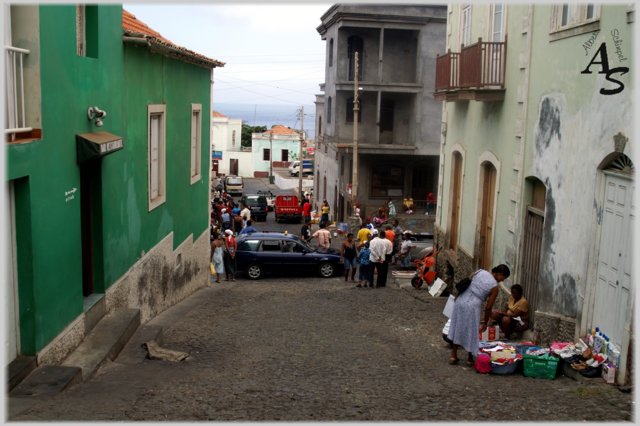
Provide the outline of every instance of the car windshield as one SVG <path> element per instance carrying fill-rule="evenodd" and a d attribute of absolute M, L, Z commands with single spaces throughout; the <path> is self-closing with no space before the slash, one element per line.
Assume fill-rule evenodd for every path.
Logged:
<path fill-rule="evenodd" d="M 231 177 L 227 178 L 227 183 L 233 185 L 238 185 L 242 184 L 242 178 L 238 177 Z"/>
<path fill-rule="evenodd" d="M 250 207 L 254 207 L 267 204 L 266 203 L 266 198 L 262 196 L 258 197 L 247 197 L 245 200 L 246 204 Z"/>

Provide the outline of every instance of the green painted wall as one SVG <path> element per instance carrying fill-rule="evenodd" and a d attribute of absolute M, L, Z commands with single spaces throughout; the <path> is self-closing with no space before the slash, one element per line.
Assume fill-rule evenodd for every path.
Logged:
<path fill-rule="evenodd" d="M 106 290 L 141 257 L 169 233 L 174 231 L 174 245 L 179 244 L 192 233 L 196 238 L 208 228 L 208 219 L 210 70 L 159 56 L 138 48 L 123 47 L 121 5 L 92 6 L 86 15 L 94 30 L 87 35 L 90 57 L 76 56 L 75 6 L 39 6 L 42 132 L 42 140 L 21 144 L 7 144 L 7 179 L 13 181 L 16 192 L 16 218 L 19 296 L 20 300 L 21 353 L 36 354 L 83 311 L 80 169 L 76 161 L 75 134 L 96 131 L 105 131 L 123 136 L 125 148 L 104 157 L 94 173 L 101 176 L 101 186 L 94 188 L 97 192 L 94 233 L 95 293 Z M 167 103 L 167 202 L 149 213 L 147 207 L 147 103 Z M 202 103 L 202 179 L 191 186 L 189 172 L 191 103 Z M 88 106 L 98 106 L 108 113 L 101 128 L 95 127 L 86 115 Z"/>

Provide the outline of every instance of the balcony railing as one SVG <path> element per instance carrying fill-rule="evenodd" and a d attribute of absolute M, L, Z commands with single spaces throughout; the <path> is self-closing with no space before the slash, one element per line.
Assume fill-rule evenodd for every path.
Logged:
<path fill-rule="evenodd" d="M 436 97 L 446 100 L 454 100 L 457 95 L 455 91 L 504 91 L 505 65 L 507 42 L 483 42 L 481 38 L 476 43 L 468 46 L 462 47 L 459 53 L 449 51 L 443 55 L 438 55 L 436 62 Z M 460 99 L 478 99 L 472 93 L 471 97 L 465 96 Z"/>
<path fill-rule="evenodd" d="M 23 132 L 29 132 L 34 130 L 26 125 L 24 85 L 24 56 L 30 54 L 29 50 L 9 46 L 5 46 L 7 65 L 6 84 L 7 98 L 7 122 L 5 134 L 13 134 Z"/>

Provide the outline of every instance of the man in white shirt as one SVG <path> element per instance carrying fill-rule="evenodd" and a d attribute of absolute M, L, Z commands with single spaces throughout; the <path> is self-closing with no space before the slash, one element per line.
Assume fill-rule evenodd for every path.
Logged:
<path fill-rule="evenodd" d="M 375 237 L 370 242 L 370 252 L 371 250 L 370 260 L 373 264 L 373 268 L 377 271 L 378 276 L 377 277 L 376 287 L 385 287 L 387 278 L 388 266 L 388 262 L 387 257 L 390 256 L 393 250 L 393 243 L 389 240 L 385 238 L 385 234 L 383 233 L 378 234 L 376 229 L 373 233 Z"/>
<path fill-rule="evenodd" d="M 243 208 L 240 213 L 241 218 L 242 216 L 243 224 L 243 230 L 247 225 L 247 221 L 251 219 L 251 211 L 246 204 L 243 204 Z"/>
<path fill-rule="evenodd" d="M 326 227 L 325 223 L 320 223 L 320 228 L 313 234 L 311 238 L 318 238 L 318 248 L 325 249 L 329 249 L 331 243 L 330 232 L 324 227 Z"/>

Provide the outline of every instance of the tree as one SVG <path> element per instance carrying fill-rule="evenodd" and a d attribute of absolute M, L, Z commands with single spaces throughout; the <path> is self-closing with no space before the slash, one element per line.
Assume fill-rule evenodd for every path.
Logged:
<path fill-rule="evenodd" d="M 267 126 L 251 126 L 247 124 L 243 123 L 241 133 L 241 146 L 251 148 L 252 144 L 252 133 L 261 133 L 267 131 Z"/>

